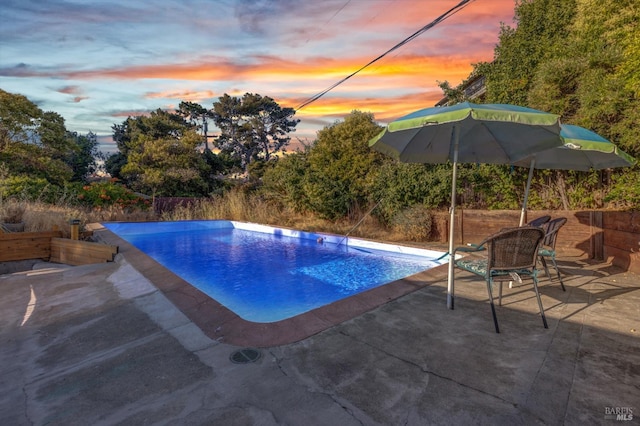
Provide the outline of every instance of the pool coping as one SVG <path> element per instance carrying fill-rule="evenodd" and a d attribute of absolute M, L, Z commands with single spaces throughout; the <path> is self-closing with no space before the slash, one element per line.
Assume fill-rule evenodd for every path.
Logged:
<path fill-rule="evenodd" d="M 119 247 L 118 256 L 121 256 L 150 282 L 190 320 L 195 324 L 211 339 L 232 345 L 262 348 L 278 346 L 296 342 L 321 332 L 343 322 L 354 318 L 396 299 L 439 281 L 446 279 L 448 264 L 444 264 L 408 277 L 380 286 L 284 320 L 268 323 L 258 323 L 245 320 L 156 261 L 99 223 L 94 223 L 87 226 L 98 240 Z"/>

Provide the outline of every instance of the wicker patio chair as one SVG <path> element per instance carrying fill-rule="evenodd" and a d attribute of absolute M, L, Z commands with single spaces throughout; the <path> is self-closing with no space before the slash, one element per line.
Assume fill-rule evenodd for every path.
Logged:
<path fill-rule="evenodd" d="M 552 259 L 551 260 L 555 269 L 563 291 L 566 291 L 559 269 L 556 262 L 556 251 L 555 249 L 558 233 L 561 227 L 567 222 L 567 218 L 562 217 L 550 221 L 541 226 L 545 234 L 539 253 L 539 258 L 541 261 L 545 271 L 546 275 L 550 278 L 549 270 L 547 265 L 546 258 Z"/>
<path fill-rule="evenodd" d="M 551 216 L 546 215 L 537 218 L 530 221 L 525 225 L 530 226 L 540 227 L 551 220 Z"/>
<path fill-rule="evenodd" d="M 499 282 L 499 302 L 501 306 L 502 292 L 502 282 L 517 281 L 521 282 L 522 278 L 532 278 L 533 284 L 544 327 L 548 327 L 538 288 L 537 272 L 536 265 L 540 246 L 545 234 L 543 230 L 538 227 L 524 226 L 516 228 L 505 229 L 486 238 L 480 244 L 470 247 L 459 247 L 454 250 L 451 258 L 456 260 L 456 252 L 462 252 L 471 253 L 486 250 L 486 257 L 465 256 L 454 261 L 454 266 L 485 278 L 496 334 L 500 332 L 493 299 L 492 290 L 494 282 Z"/>

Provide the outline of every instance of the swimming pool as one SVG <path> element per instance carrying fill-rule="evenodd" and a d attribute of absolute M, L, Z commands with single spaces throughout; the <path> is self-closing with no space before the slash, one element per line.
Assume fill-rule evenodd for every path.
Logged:
<path fill-rule="evenodd" d="M 136 223 L 104 223 L 105 227 L 133 245 L 158 262 L 247 321 L 266 323 L 283 320 L 362 292 L 446 263 L 447 259 L 441 260 L 442 252 L 373 242 L 327 234 L 311 233 L 247 223 L 217 220 L 211 221 L 150 222 Z"/>

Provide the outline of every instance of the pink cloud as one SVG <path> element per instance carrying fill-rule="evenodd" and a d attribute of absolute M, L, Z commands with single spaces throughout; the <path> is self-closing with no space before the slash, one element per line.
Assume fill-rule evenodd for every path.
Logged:
<path fill-rule="evenodd" d="M 77 86 L 75 85 L 71 85 L 73 86 L 65 86 L 58 89 L 56 90 L 60 93 L 67 94 L 76 94 L 81 93 L 81 89 Z"/>
<path fill-rule="evenodd" d="M 199 103 L 205 100 L 213 98 L 217 96 L 214 92 L 210 90 L 202 91 L 194 91 L 184 90 L 182 91 L 152 92 L 146 94 L 145 97 L 150 99 L 154 99 L 158 98 L 165 99 L 170 98 L 174 99 L 178 99 L 182 101 L 187 101 Z"/>

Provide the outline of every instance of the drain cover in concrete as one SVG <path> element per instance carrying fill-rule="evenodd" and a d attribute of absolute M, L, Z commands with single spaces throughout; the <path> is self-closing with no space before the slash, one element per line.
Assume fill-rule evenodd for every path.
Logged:
<path fill-rule="evenodd" d="M 256 361 L 261 358 L 261 352 L 255 349 L 247 348 L 233 352 L 230 356 L 230 360 L 234 363 L 241 364 L 251 363 Z"/>

